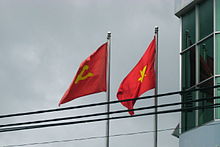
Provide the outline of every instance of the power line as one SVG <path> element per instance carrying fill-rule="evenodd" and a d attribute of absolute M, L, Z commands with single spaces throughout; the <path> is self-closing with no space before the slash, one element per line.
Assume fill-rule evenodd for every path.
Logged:
<path fill-rule="evenodd" d="M 49 127 L 62 126 L 66 125 L 81 124 L 85 123 L 98 122 L 103 121 L 109 119 L 107 118 L 99 118 L 97 119 L 93 119 L 77 121 L 67 122 L 56 123 L 46 124 L 38 125 L 34 125 L 19 127 L 11 127 L 0 129 L 0 132 L 6 132 L 17 131 L 31 129 L 44 128 Z M 178 112 L 183 111 L 195 110 L 202 109 L 216 108 L 220 107 L 220 103 L 217 104 L 204 106 L 202 106 L 190 107 L 186 109 L 185 108 L 169 110 L 162 111 L 158 111 L 157 114 L 162 114 Z M 126 118 L 136 117 L 145 116 L 153 115 L 156 113 L 154 112 L 149 112 L 151 113 L 136 114 L 138 115 L 128 116 L 124 116 L 110 117 L 109 120 L 114 120 Z"/>
<path fill-rule="evenodd" d="M 8 114 L 4 115 L 0 115 L 0 118 L 6 118 L 10 117 L 21 116 L 37 114 L 47 113 L 52 112 L 56 112 L 68 110 L 83 108 L 98 106 L 109 104 L 113 104 L 123 102 L 136 100 L 151 99 L 155 97 L 162 97 L 171 95 L 180 94 L 182 95 L 183 94 L 195 91 L 201 90 L 205 90 L 213 88 L 217 88 L 220 87 L 220 85 L 216 85 L 216 86 L 207 87 L 191 89 L 192 90 L 187 90 L 181 91 L 171 92 L 155 95 L 148 96 L 136 98 L 123 100 L 112 101 L 108 102 L 104 102 L 89 104 L 76 106 L 63 108 L 53 109 L 42 110 L 36 111 L 27 112 L 19 113 Z"/>
<path fill-rule="evenodd" d="M 75 119 L 84 118 L 90 117 L 99 116 L 110 114 L 116 114 L 131 111 L 129 110 L 116 110 L 118 111 L 105 112 L 101 113 L 97 113 L 82 115 L 69 117 L 65 117 L 52 119 L 41 120 L 33 121 L 23 122 L 17 123 L 13 123 L 0 125 L 0 128 L 5 127 L 14 126 L 35 124 L 50 122 L 59 121 Z M 210 98 L 205 98 L 201 99 L 193 100 L 182 102 L 178 102 L 174 103 L 164 104 L 156 106 L 142 107 L 131 110 L 133 111 L 137 111 L 150 109 L 154 109 L 156 107 L 158 108 L 167 107 L 179 105 L 192 103 L 194 102 L 198 102 L 213 99 L 211 100 L 218 99 L 220 98 L 220 97 L 208 97 Z"/>
<path fill-rule="evenodd" d="M 97 139 L 102 139 L 107 137 L 105 136 L 95 136 L 93 137 L 80 138 L 72 139 L 60 140 L 50 141 L 42 142 L 28 143 L 24 144 L 10 145 L 5 145 L 2 147 L 9 147 L 24 146 L 40 145 L 50 144 L 59 143 L 73 142 L 78 141 L 90 140 Z M 129 136 L 143 134 L 152 133 L 155 131 L 140 131 L 138 132 L 126 133 L 120 134 L 110 135 L 109 137 L 113 138 L 114 137 Z M 157 131 L 160 132 L 161 132 L 173 130 L 176 128 L 170 128 L 168 129 L 161 129 Z"/>
<path fill-rule="evenodd" d="M 91 136 L 93 137 L 79 138 L 71 139 L 59 140 L 51 141 L 39 142 L 31 143 L 21 144 L 7 145 L 2 146 L 4 147 L 10 147 L 25 146 L 42 145 L 58 143 L 64 143 L 69 142 L 82 141 L 86 140 L 101 139 L 106 138 L 106 136 Z M 111 135 L 109 137 L 113 138 L 114 137 L 128 136 L 144 134 L 153 133 L 156 131 L 151 130 L 153 131 L 143 131 L 127 133 Z M 158 132 L 162 132 L 175 130 L 177 128 L 169 128 L 165 129 L 159 129 Z M 206 124 L 202 126 L 214 126 L 220 124 L 219 122 L 218 123 L 210 124 Z"/>

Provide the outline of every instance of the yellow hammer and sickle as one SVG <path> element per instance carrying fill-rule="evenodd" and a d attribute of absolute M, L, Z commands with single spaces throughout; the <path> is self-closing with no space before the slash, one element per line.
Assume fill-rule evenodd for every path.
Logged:
<path fill-rule="evenodd" d="M 138 80 L 138 81 L 143 82 L 145 75 L 146 77 L 146 72 L 147 66 L 143 66 L 145 67 L 141 70 L 140 71 L 141 76 Z"/>
<path fill-rule="evenodd" d="M 85 71 L 89 69 L 89 66 L 88 65 L 84 65 L 81 72 L 79 74 L 76 79 L 74 83 L 77 84 L 79 81 L 84 80 L 90 77 L 94 76 L 94 74 L 90 72 L 88 74 L 84 76 L 83 75 Z"/>

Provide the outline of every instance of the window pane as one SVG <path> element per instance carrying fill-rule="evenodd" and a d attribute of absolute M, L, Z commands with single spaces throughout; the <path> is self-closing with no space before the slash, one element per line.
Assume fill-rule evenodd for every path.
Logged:
<path fill-rule="evenodd" d="M 199 44 L 199 60 L 200 60 L 199 62 L 200 66 L 199 64 L 200 72 L 200 82 L 212 76 L 213 76 L 213 37 L 207 39 L 206 40 Z"/>
<path fill-rule="evenodd" d="M 183 50 L 188 47 L 195 43 L 195 10 L 193 9 L 182 17 L 182 46 Z"/>
<path fill-rule="evenodd" d="M 201 39 L 205 37 L 211 33 L 213 32 L 213 0 L 206 0 L 200 4 L 199 5 L 199 38 Z"/>
<path fill-rule="evenodd" d="M 209 98 L 208 100 L 204 100 L 199 102 L 199 107 L 202 107 L 202 109 L 199 109 L 198 120 L 199 118 L 199 125 L 201 125 L 214 119 L 214 108 L 206 108 L 206 107 L 214 104 L 214 100 L 212 99 L 214 95 L 213 94 L 213 88 L 209 88 L 211 89 L 201 90 L 199 92 L 199 99 L 202 99 Z M 199 88 L 208 87 L 214 86 L 213 85 L 213 79 L 211 79 L 199 86 Z"/>
<path fill-rule="evenodd" d="M 217 34 L 216 37 L 216 74 L 220 74 L 220 34 Z"/>
<path fill-rule="evenodd" d="M 195 61 L 196 63 L 195 56 L 195 47 L 191 48 L 191 49 L 187 51 L 182 54 L 182 90 L 184 90 L 193 86 L 194 84 L 195 86 Z"/>
<path fill-rule="evenodd" d="M 189 101 L 195 100 L 195 92 L 191 92 L 189 93 L 183 94 L 182 97 L 182 102 L 186 104 L 182 104 L 182 108 L 183 110 L 181 115 L 182 119 L 181 123 L 182 128 L 182 132 L 184 132 L 190 129 L 195 127 L 195 110 L 190 109 L 193 107 L 195 107 L 195 103 L 190 102 Z M 187 103 L 185 102 L 189 102 L 190 103 Z"/>
<path fill-rule="evenodd" d="M 216 116 L 215 117 L 216 119 L 220 119 L 220 108 L 216 108 L 215 112 L 216 110 Z M 219 77 L 217 78 L 216 79 L 216 85 L 220 85 L 220 77 Z M 216 95 L 216 96 L 220 96 L 220 88 L 217 88 Z M 216 99 L 216 103 L 220 103 L 220 99 Z"/>
<path fill-rule="evenodd" d="M 217 31 L 220 31 L 220 1 L 218 0 L 216 0 L 216 27 Z"/>

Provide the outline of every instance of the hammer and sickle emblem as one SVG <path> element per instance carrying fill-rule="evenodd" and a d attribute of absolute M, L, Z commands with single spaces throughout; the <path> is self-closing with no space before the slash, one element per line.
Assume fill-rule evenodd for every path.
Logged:
<path fill-rule="evenodd" d="M 141 77 L 137 80 L 140 81 L 142 83 L 144 79 L 145 75 L 146 77 L 146 72 L 147 66 L 143 66 L 145 67 L 141 70 L 140 69 L 140 73 Z"/>
<path fill-rule="evenodd" d="M 94 74 L 90 72 L 84 76 L 83 75 L 85 71 L 89 69 L 89 66 L 88 65 L 84 65 L 81 72 L 79 74 L 76 79 L 74 83 L 77 84 L 79 81 L 84 80 L 90 77 L 94 76 Z"/>

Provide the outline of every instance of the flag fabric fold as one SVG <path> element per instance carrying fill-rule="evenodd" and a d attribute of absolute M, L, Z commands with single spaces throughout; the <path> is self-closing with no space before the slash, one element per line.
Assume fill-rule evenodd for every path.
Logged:
<path fill-rule="evenodd" d="M 70 101 L 79 97 L 87 95 L 106 91 L 106 82 L 107 62 L 107 43 L 105 43 L 102 45 L 92 54 L 85 60 L 81 63 L 79 68 L 72 82 L 62 98 L 61 99 L 59 103 L 59 105 L 66 103 Z"/>
<path fill-rule="evenodd" d="M 144 54 L 140 60 L 136 65 L 124 79 L 120 85 L 118 90 L 117 95 L 118 100 L 123 100 L 136 98 L 138 97 L 147 91 L 151 89 L 155 88 L 156 84 L 156 76 L 154 64 L 155 64 L 156 45 L 156 41 L 155 37 L 154 37 Z M 122 102 L 122 105 L 126 107 L 129 110 L 133 109 L 133 107 L 136 101 L 135 102 L 135 99 L 131 101 Z M 134 113 L 133 111 L 129 111 L 130 115 L 133 115 Z"/>

